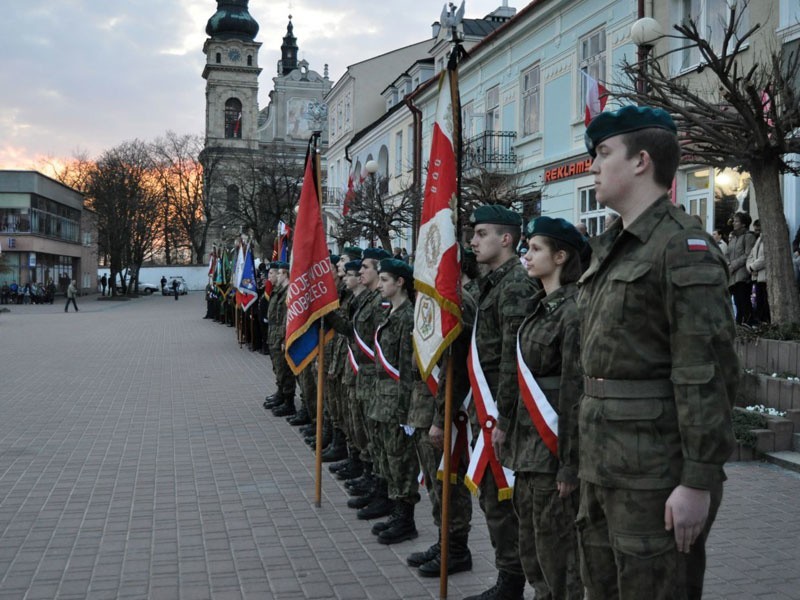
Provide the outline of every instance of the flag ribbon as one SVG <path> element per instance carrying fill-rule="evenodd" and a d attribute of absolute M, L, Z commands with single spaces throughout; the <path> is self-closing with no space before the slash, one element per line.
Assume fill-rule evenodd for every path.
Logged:
<path fill-rule="evenodd" d="M 467 395 L 457 413 L 456 419 L 454 423 L 456 434 L 451 438 L 450 473 L 450 479 L 452 484 L 456 484 L 458 479 L 458 468 L 462 456 L 466 455 L 468 463 L 471 461 L 472 453 L 471 449 L 472 441 L 472 430 L 469 421 L 468 408 L 472 398 L 471 390 Z M 443 454 L 437 473 L 437 478 L 442 481 L 444 474 L 444 456 Z"/>
<path fill-rule="evenodd" d="M 348 342 L 347 347 L 348 357 L 348 361 L 353 372 L 353 373 L 357 375 L 359 370 L 359 366 L 354 354 Z"/>
<path fill-rule="evenodd" d="M 558 415 L 539 386 L 523 358 L 518 333 L 516 349 L 518 381 L 523 402 L 541 438 L 551 453 L 557 456 L 558 428 Z"/>
<path fill-rule="evenodd" d="M 465 480 L 468 486 L 475 494 L 485 474 L 487 466 L 492 470 L 498 490 L 498 500 L 502 501 L 511 499 L 513 491 L 514 475 L 512 471 L 502 466 L 495 454 L 491 441 L 492 432 L 496 426 L 498 414 L 497 407 L 481 366 L 476 342 L 477 314 L 473 329 L 470 349 L 467 362 L 468 372 L 477 418 L 481 429 L 470 462 Z"/>

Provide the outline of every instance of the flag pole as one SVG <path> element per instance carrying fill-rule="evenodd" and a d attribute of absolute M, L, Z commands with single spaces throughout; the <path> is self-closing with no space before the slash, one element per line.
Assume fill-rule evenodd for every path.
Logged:
<path fill-rule="evenodd" d="M 317 360 L 316 418 L 316 430 L 315 501 L 315 507 L 321 507 L 322 448 L 324 411 L 323 403 L 324 393 L 324 353 L 325 337 L 324 328 L 320 320 L 319 327 L 319 334 Z M 317 193 L 317 199 L 321 205 L 322 198 L 319 186 L 320 158 L 318 143 L 320 134 L 314 133 L 314 183 Z"/>
<path fill-rule="evenodd" d="M 443 459 L 444 464 L 442 486 L 440 549 L 441 553 L 440 578 L 440 598 L 447 598 L 448 588 L 448 571 L 447 567 L 449 544 L 449 514 L 451 479 L 451 450 L 452 426 L 453 365 L 452 351 L 447 361 L 445 389 Z"/>

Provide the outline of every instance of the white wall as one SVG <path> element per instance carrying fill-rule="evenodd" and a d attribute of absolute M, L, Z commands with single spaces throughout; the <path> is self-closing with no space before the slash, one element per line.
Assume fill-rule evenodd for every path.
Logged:
<path fill-rule="evenodd" d="M 208 265 L 204 266 L 175 266 L 143 267 L 140 269 L 139 278 L 140 283 L 151 283 L 155 285 L 160 285 L 160 280 L 163 274 L 169 280 L 171 277 L 182 276 L 186 282 L 189 290 L 204 290 L 208 282 Z M 98 281 L 104 274 L 108 276 L 110 271 L 106 268 L 98 268 L 97 273 Z"/>

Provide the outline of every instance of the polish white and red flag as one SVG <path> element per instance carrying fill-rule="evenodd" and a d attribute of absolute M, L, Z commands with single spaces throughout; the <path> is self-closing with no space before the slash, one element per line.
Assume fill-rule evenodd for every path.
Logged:
<path fill-rule="evenodd" d="M 353 178 L 353 174 L 351 171 L 348 176 L 347 189 L 344 199 L 342 211 L 342 216 L 347 216 L 350 211 L 352 201 L 355 195 L 354 182 Z"/>
<path fill-rule="evenodd" d="M 585 125 L 588 126 L 592 119 L 601 113 L 605 108 L 608 98 L 608 91 L 605 87 L 586 72 L 580 71 L 586 79 L 585 121 Z"/>
<path fill-rule="evenodd" d="M 460 129 L 459 122 L 460 113 L 456 70 L 447 69 L 441 76 L 432 140 L 427 178 L 425 188 L 414 268 L 415 287 L 418 293 L 415 306 L 413 340 L 416 358 L 423 381 L 431 377 L 438 359 L 461 330 L 460 273 L 460 250 L 456 236 L 456 217 L 458 192 L 456 146 Z"/>

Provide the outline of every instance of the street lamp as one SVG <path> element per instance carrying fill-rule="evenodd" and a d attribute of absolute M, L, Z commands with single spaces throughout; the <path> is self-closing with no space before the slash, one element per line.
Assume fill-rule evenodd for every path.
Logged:
<path fill-rule="evenodd" d="M 377 200 L 380 201 L 378 189 L 375 176 L 379 169 L 379 163 L 372 158 L 371 160 L 367 161 L 365 165 L 365 169 L 371 177 L 372 194 L 376 196 Z M 374 212 L 377 207 L 372 207 L 370 214 L 370 218 L 373 222 L 373 230 L 370 237 L 370 247 L 374 247 L 374 239 L 375 235 L 374 226 Z"/>
<path fill-rule="evenodd" d="M 631 27 L 631 38 L 638 48 L 638 59 L 640 72 L 637 84 L 639 94 L 644 96 L 647 92 L 645 80 L 643 76 L 646 72 L 649 55 L 657 40 L 664 36 L 659 22 L 650 17 L 645 17 L 635 21 Z"/>

